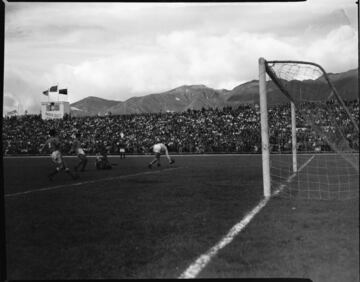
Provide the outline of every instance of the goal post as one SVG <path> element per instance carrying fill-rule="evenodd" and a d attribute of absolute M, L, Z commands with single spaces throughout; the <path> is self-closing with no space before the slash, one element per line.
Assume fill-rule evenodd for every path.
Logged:
<path fill-rule="evenodd" d="M 270 180 L 270 173 L 269 140 L 268 120 L 267 103 L 266 80 L 265 60 L 261 57 L 259 60 L 259 82 L 260 104 L 261 131 L 262 149 L 262 159 L 263 177 L 264 197 L 270 197 L 271 193 Z"/>
<path fill-rule="evenodd" d="M 358 146 L 359 130 L 358 126 L 359 112 L 359 101 L 344 101 L 339 94 L 324 69 L 319 65 L 311 62 L 293 61 L 268 61 L 263 58 L 259 58 L 259 91 L 262 149 L 262 161 L 264 196 L 269 198 L 277 189 L 286 187 L 284 195 L 320 199 L 349 198 L 358 197 L 359 172 L 358 157 Z M 268 105 L 269 96 L 272 101 L 272 105 Z"/>
<path fill-rule="evenodd" d="M 294 102 L 290 102 L 291 106 L 291 126 L 292 132 L 291 130 L 292 142 L 292 154 L 293 172 L 296 173 L 297 171 L 297 152 L 296 148 L 297 144 L 296 139 L 296 115 L 295 106 Z"/>
<path fill-rule="evenodd" d="M 259 58 L 259 78 L 260 112 L 261 128 L 262 150 L 262 157 L 263 177 L 264 197 L 271 197 L 270 164 L 269 138 L 268 119 L 268 107 L 267 103 L 266 80 L 266 62 L 264 58 Z M 291 121 L 292 143 L 292 158 L 293 172 L 296 173 L 297 171 L 297 162 L 296 139 L 296 129 L 295 108 L 295 104 L 291 100 Z"/>

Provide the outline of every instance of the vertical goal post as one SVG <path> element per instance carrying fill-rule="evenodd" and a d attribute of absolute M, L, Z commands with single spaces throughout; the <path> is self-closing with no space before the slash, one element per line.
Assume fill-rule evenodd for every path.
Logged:
<path fill-rule="evenodd" d="M 268 117 L 267 113 L 268 109 L 267 103 L 266 80 L 266 62 L 264 58 L 259 58 L 259 87 L 260 101 L 261 127 L 262 149 L 262 157 L 263 177 L 264 197 L 270 197 L 271 195 L 270 163 L 270 151 L 269 140 Z M 297 161 L 296 138 L 296 126 L 295 109 L 295 105 L 293 101 L 291 101 L 291 111 L 292 145 L 292 154 L 293 172 L 296 173 L 297 171 Z"/>
<path fill-rule="evenodd" d="M 260 57 L 259 62 L 259 84 L 260 106 L 261 132 L 262 148 L 261 152 L 262 152 L 263 183 L 264 193 L 264 197 L 268 198 L 271 196 L 270 177 L 270 163 L 269 140 L 268 117 L 267 97 L 266 86 L 266 74 L 265 59 Z"/>
<path fill-rule="evenodd" d="M 271 186 L 273 186 L 272 173 L 274 163 L 270 160 L 271 156 L 272 146 L 278 147 L 281 155 L 280 149 L 284 142 L 283 140 L 277 144 L 269 144 L 269 134 L 272 130 L 270 126 L 275 127 L 269 123 L 268 111 L 269 113 L 267 87 L 269 87 L 269 95 L 273 95 L 277 91 L 290 104 L 289 117 L 292 123 L 285 126 L 292 129 L 283 128 L 284 134 L 292 135 L 288 141 L 291 146 L 288 153 L 292 155 L 291 162 L 291 168 L 287 168 L 287 175 L 284 171 L 285 161 L 283 161 L 282 166 L 276 167 L 278 173 L 274 179 L 282 179 L 282 183 L 292 181 L 296 182 L 297 188 L 293 190 L 298 194 L 305 191 L 306 197 L 311 198 L 315 192 L 320 199 L 330 198 L 336 195 L 345 195 L 340 180 L 346 174 L 350 180 L 345 181 L 346 185 L 352 187 L 356 181 L 352 176 L 359 175 L 358 156 L 358 147 L 354 149 L 353 143 L 349 142 L 348 136 L 359 136 L 358 123 L 354 120 L 359 117 L 354 117 L 332 83 L 324 69 L 319 65 L 311 62 L 297 61 L 267 61 L 263 58 L 259 58 L 259 91 L 262 151 L 263 189 L 264 198 L 272 195 Z M 302 179 L 295 177 L 305 168 L 298 163 L 297 140 L 297 118 L 299 119 L 300 129 L 305 126 L 309 138 L 314 142 L 326 142 L 329 153 L 340 157 L 348 163 L 342 165 L 340 159 L 324 160 L 325 164 L 321 163 L 321 158 L 316 159 L 317 166 L 307 169 L 307 175 Z M 333 181 L 329 179 L 334 176 L 332 170 L 336 167 L 346 166 L 346 172 L 338 175 L 339 186 L 332 189 Z M 357 188 L 350 188 L 346 191 L 358 196 Z M 327 178 L 327 189 L 321 182 Z M 314 182 L 315 170 L 319 175 Z M 319 146 L 314 153 L 321 151 Z M 270 79 L 266 82 L 266 73 Z M 346 125 L 342 124 L 345 118 Z M 278 159 L 283 158 L 284 156 L 278 156 Z M 290 166 L 287 160 L 286 165 Z"/>

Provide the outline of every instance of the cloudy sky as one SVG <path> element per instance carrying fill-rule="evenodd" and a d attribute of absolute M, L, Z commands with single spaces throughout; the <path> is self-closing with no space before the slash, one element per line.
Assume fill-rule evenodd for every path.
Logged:
<path fill-rule="evenodd" d="M 30 113 L 40 113 L 40 102 L 48 99 L 42 92 L 51 86 L 58 84 L 60 88 L 68 88 L 69 96 L 60 95 L 60 100 L 67 100 L 72 103 L 89 96 L 95 96 L 113 100 L 124 101 L 131 97 L 163 92 L 182 85 L 201 84 L 217 89 L 231 89 L 244 82 L 258 78 L 258 58 L 263 57 L 269 60 L 282 59 L 312 61 L 322 65 L 326 71 L 336 73 L 358 68 L 358 36 L 357 7 L 354 0 L 309 0 L 305 2 L 263 3 L 93 3 L 6 3 L 5 12 L 4 104 L 4 113 L 12 109 L 26 110 Z M 57 95 L 52 95 L 50 99 L 57 100 Z"/>

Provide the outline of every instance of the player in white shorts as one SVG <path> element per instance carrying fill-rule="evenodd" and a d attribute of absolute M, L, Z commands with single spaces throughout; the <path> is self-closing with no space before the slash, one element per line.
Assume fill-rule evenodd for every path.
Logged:
<path fill-rule="evenodd" d="M 160 157 L 164 152 L 169 162 L 169 164 L 173 164 L 175 161 L 169 156 L 167 146 L 162 143 L 158 143 L 154 145 L 153 144 L 152 148 L 154 155 L 155 153 L 155 158 L 149 163 L 148 167 L 151 168 L 156 162 L 158 167 L 161 165 L 160 162 Z"/>
<path fill-rule="evenodd" d="M 48 178 L 53 181 L 53 177 L 58 173 L 63 170 L 70 175 L 73 179 L 77 179 L 77 175 L 72 173 L 66 165 L 66 164 L 63 159 L 60 149 L 60 142 L 55 130 L 51 129 L 49 132 L 50 137 L 40 149 L 39 152 L 42 152 L 45 147 L 49 147 L 48 148 L 51 152 L 50 156 L 52 161 L 55 165 L 55 170 L 49 174 L 48 173 Z"/>
<path fill-rule="evenodd" d="M 77 155 L 80 160 L 80 161 L 74 168 L 75 172 L 76 171 L 81 167 L 80 171 L 82 171 L 83 172 L 87 163 L 87 159 L 86 155 L 84 151 L 81 147 L 81 143 L 79 139 L 81 135 L 79 134 L 81 133 L 77 133 L 75 134 L 75 138 L 73 141 L 72 146 L 69 152 L 70 154 L 73 152 Z"/>

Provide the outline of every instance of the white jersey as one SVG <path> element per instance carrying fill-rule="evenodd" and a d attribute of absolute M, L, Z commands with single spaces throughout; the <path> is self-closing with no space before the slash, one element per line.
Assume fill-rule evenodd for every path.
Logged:
<path fill-rule="evenodd" d="M 152 146 L 155 157 L 151 163 L 149 164 L 149 168 L 152 168 L 152 165 L 156 163 L 157 161 L 157 165 L 159 168 L 160 164 L 160 157 L 163 152 L 166 156 L 169 162 L 169 164 L 173 164 L 174 162 L 174 160 L 172 160 L 168 153 L 168 150 L 166 146 L 162 143 L 158 143 Z"/>
<path fill-rule="evenodd" d="M 153 148 L 153 152 L 156 153 L 166 152 L 167 150 L 166 146 L 162 143 L 158 143 L 154 145 Z"/>

